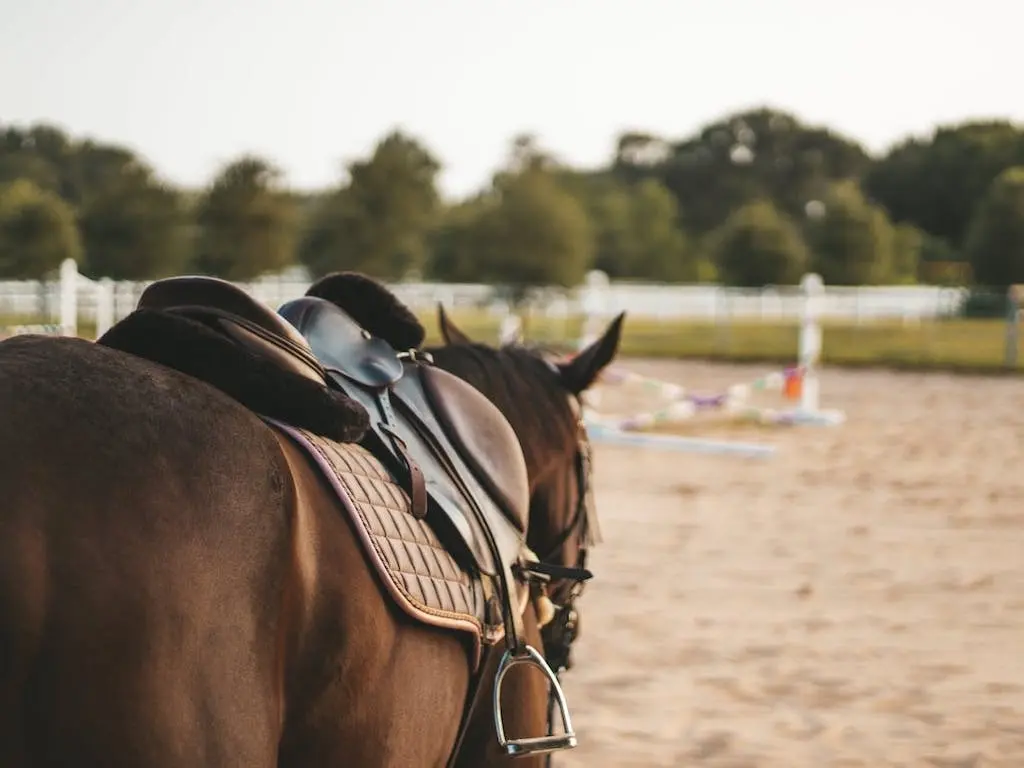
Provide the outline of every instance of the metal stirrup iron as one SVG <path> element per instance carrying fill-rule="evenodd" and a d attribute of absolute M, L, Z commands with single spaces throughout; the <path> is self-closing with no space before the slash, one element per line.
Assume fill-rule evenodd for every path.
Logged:
<path fill-rule="evenodd" d="M 571 723 L 568 705 L 558 679 L 541 654 L 528 644 L 524 644 L 518 653 L 513 649 L 506 650 L 499 664 L 496 675 L 493 697 L 495 724 L 498 741 L 505 754 L 511 757 L 524 757 L 575 748 L 577 744 L 577 739 Z M 514 739 L 508 739 L 505 734 L 501 706 L 501 693 L 504 676 L 509 670 L 518 665 L 532 666 L 540 670 L 547 678 L 551 687 L 551 694 L 557 702 L 564 730 L 562 734 L 549 734 L 545 736 Z"/>

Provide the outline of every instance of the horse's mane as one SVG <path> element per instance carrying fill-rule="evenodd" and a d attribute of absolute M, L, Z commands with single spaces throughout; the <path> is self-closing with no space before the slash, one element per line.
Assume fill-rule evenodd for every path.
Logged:
<path fill-rule="evenodd" d="M 427 347 L 437 366 L 460 377 L 478 389 L 506 416 L 523 446 L 531 479 L 542 476 L 550 465 L 552 456 L 540 453 L 542 446 L 555 446 L 559 452 L 573 450 L 576 442 L 576 426 L 565 389 L 561 385 L 552 363 L 550 351 L 538 346 L 509 344 L 496 348 L 477 343 Z"/>

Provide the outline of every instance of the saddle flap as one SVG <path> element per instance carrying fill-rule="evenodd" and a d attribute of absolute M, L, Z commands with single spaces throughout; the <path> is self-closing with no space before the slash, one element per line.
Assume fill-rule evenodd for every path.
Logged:
<path fill-rule="evenodd" d="M 527 468 L 518 437 L 505 417 L 486 397 L 470 384 L 445 370 L 429 366 L 421 366 L 420 376 L 430 408 L 461 457 L 477 480 L 497 502 L 511 523 L 523 534 L 527 531 L 529 512 L 529 485 Z"/>
<path fill-rule="evenodd" d="M 404 373 L 404 367 L 395 350 L 385 340 L 371 336 L 343 310 L 330 302 L 316 297 L 305 297 L 284 303 L 278 310 L 278 314 L 296 328 L 323 365 L 336 371 L 360 385 L 377 389 L 387 387 L 398 381 Z"/>

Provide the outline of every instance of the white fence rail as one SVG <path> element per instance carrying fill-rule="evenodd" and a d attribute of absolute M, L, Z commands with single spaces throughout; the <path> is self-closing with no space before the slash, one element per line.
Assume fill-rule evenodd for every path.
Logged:
<path fill-rule="evenodd" d="M 624 310 L 632 317 L 656 319 L 692 319 L 726 323 L 738 320 L 799 320 L 804 303 L 798 285 L 749 290 L 710 285 L 666 285 L 604 282 L 599 280 L 571 291 L 546 290 L 534 303 L 535 309 L 558 318 L 589 312 L 606 316 Z M 896 318 L 911 322 L 956 314 L 966 299 L 967 290 L 930 286 L 826 287 L 821 306 L 821 318 L 860 322 Z M 105 327 L 130 313 L 148 282 L 90 281 L 71 270 L 65 273 L 74 285 L 74 310 L 76 321 Z M 67 323 L 61 312 L 62 296 L 61 279 L 49 281 L 0 281 L 0 325 L 20 323 Z M 494 286 L 480 284 L 402 283 L 389 285 L 413 310 L 432 310 L 439 302 L 449 308 L 481 306 L 502 314 L 505 306 Z M 303 294 L 310 282 L 290 277 L 272 277 L 240 285 L 258 299 L 273 307 Z M 66 308 L 71 286 L 65 282 L 64 300 Z M 599 306 L 594 305 L 594 290 L 600 293 Z"/>

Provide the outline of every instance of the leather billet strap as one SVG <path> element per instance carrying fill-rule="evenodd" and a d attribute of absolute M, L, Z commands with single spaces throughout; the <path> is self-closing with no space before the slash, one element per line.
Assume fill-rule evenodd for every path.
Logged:
<path fill-rule="evenodd" d="M 422 470 L 410 455 L 408 447 L 397 431 L 388 389 L 382 389 L 377 395 L 377 402 L 384 422 L 378 425 L 381 431 L 388 435 L 396 452 L 399 456 L 409 474 L 410 482 L 411 513 L 417 519 L 425 519 L 427 512 L 427 494 L 425 478 Z"/>
<path fill-rule="evenodd" d="M 411 514 L 417 519 L 426 519 L 428 498 L 425 477 L 422 470 L 409 453 L 407 445 L 389 424 L 381 424 L 380 429 L 390 437 L 396 452 L 399 456 L 409 474 L 410 488 Z"/>

